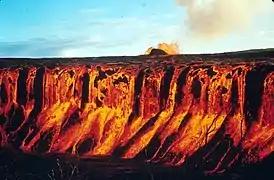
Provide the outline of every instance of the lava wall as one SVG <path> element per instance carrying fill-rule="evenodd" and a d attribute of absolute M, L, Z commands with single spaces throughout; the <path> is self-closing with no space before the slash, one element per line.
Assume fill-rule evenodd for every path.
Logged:
<path fill-rule="evenodd" d="M 65 64 L 31 66 L 26 64 L 15 67 L 1 67 L 0 72 L 0 120 L 1 146 L 10 146 L 20 149 L 25 152 L 43 153 L 67 153 L 84 157 L 97 156 L 111 156 L 128 159 L 137 158 L 142 158 L 149 162 L 165 163 L 167 165 L 181 165 L 188 162 L 202 161 L 212 171 L 221 171 L 229 167 L 238 160 L 244 163 L 254 163 L 263 159 L 272 153 L 274 149 L 274 66 L 260 62 L 244 62 L 231 63 L 221 60 L 217 63 L 194 62 L 181 60 L 177 61 L 167 58 L 163 61 L 156 58 L 134 63 L 100 62 L 93 64 L 74 62 Z"/>

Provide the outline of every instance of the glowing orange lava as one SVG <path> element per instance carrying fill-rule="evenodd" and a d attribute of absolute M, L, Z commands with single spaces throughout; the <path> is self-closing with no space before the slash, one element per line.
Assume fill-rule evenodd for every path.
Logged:
<path fill-rule="evenodd" d="M 117 149 L 121 150 L 119 156 L 128 159 L 135 158 L 140 154 L 150 149 L 150 155 L 146 160 L 150 162 L 162 162 L 168 165 L 181 165 L 190 157 L 205 149 L 204 158 L 212 157 L 215 148 L 221 144 L 228 144 L 222 155 L 217 157 L 218 161 L 211 172 L 221 171 L 225 162 L 229 167 L 239 156 L 239 152 L 234 153 L 234 149 L 239 146 L 244 153 L 245 157 L 243 161 L 253 162 L 263 159 L 273 152 L 274 146 L 274 72 L 270 71 L 260 81 L 262 88 L 261 94 L 247 95 L 251 90 L 246 87 L 250 75 L 254 70 L 256 64 L 250 64 L 240 63 L 236 65 L 227 64 L 223 66 L 219 65 L 204 65 L 200 63 L 193 64 L 157 62 L 146 65 L 129 64 L 125 65 L 109 63 L 99 63 L 95 65 L 73 65 L 49 67 L 4 68 L 0 69 L 0 120 L 1 146 L 13 143 L 25 152 L 31 152 L 50 153 L 54 152 L 76 154 L 86 157 L 93 156 L 109 156 L 114 154 Z M 256 110 L 251 112 L 258 112 L 256 116 L 249 117 L 248 102 L 252 101 L 252 96 L 261 96 L 260 102 Z M 170 53 L 178 53 L 177 49 L 161 48 Z M 207 147 L 210 142 L 213 146 Z"/>

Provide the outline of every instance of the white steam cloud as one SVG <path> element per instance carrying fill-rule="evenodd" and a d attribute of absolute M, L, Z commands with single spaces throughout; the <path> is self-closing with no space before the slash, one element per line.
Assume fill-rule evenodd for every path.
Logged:
<path fill-rule="evenodd" d="M 185 7 L 187 12 L 186 22 L 189 32 L 192 37 L 211 39 L 221 37 L 233 32 L 242 30 L 249 27 L 249 26 L 257 15 L 265 11 L 268 6 L 274 6 L 273 2 L 269 0 L 267 3 L 265 0 L 175 0 L 179 5 Z"/>

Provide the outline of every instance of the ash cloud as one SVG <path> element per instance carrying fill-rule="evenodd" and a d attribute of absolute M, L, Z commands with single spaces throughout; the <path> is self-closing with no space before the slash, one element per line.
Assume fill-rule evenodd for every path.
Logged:
<path fill-rule="evenodd" d="M 176 0 L 177 4 L 187 9 L 186 10 L 187 16 L 185 22 L 190 33 L 191 37 L 199 38 L 214 39 L 225 36 L 236 31 L 240 31 L 248 28 L 258 14 L 263 12 L 267 6 L 273 5 L 271 1 L 268 1 L 271 3 L 269 4 L 264 1 L 260 0 Z"/>

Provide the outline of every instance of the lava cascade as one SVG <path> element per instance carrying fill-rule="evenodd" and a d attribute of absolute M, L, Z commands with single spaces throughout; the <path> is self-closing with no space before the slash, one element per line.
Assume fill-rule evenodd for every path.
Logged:
<path fill-rule="evenodd" d="M 161 62 L 154 59 L 151 59 L 139 65 L 133 63 L 125 65 L 110 63 L 99 63 L 95 65 L 83 65 L 79 64 L 36 67 L 0 68 L 0 134 L 1 146 L 12 146 L 25 152 L 46 153 L 67 153 L 84 157 L 99 156 L 117 156 L 121 158 L 130 159 L 144 157 L 147 162 L 178 166 L 187 162 L 191 157 L 198 156 L 208 165 L 208 172 L 220 172 L 239 160 L 245 163 L 253 163 L 261 160 L 273 153 L 274 143 L 273 137 L 274 131 L 274 74 L 273 67 L 261 67 L 253 63 L 245 63 L 218 65 L 208 65 L 200 63 L 187 64 L 170 62 L 170 63 Z"/>

